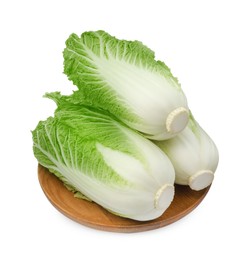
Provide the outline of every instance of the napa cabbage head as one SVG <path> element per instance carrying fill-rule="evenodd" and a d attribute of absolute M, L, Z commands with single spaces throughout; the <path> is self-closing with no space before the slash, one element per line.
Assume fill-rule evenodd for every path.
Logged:
<path fill-rule="evenodd" d="M 75 103 L 83 103 L 109 111 L 118 118 L 132 128 L 142 132 L 147 138 L 158 140 L 163 140 L 171 138 L 184 129 L 188 121 L 188 108 L 187 101 L 178 81 L 172 74 L 169 68 L 161 61 L 155 60 L 155 53 L 139 41 L 132 41 L 120 40 L 103 31 L 97 31 L 95 32 L 83 32 L 79 38 L 76 34 L 70 35 L 66 42 L 66 47 L 64 51 L 64 72 L 73 83 L 79 88 L 74 94 L 72 100 Z"/>
<path fill-rule="evenodd" d="M 214 142 L 210 137 L 198 123 L 195 119 L 191 113 L 190 115 L 190 119 L 187 127 L 179 134 L 175 137 L 169 140 L 163 141 L 159 141 L 155 142 L 165 153 L 170 159 L 175 169 L 176 177 L 175 182 L 178 184 L 189 185 L 191 189 L 195 190 L 199 190 L 203 189 L 207 187 L 212 183 L 216 169 L 217 169 L 219 158 L 218 150 Z"/>
<path fill-rule="evenodd" d="M 32 133 L 33 137 L 33 148 L 34 154 L 40 164 L 45 167 L 59 178 L 69 187 L 75 191 L 78 191 L 86 197 L 102 206 L 108 210 L 118 215 L 137 220 L 150 220 L 159 217 L 171 203 L 174 193 L 174 189 L 173 185 L 175 177 L 174 169 L 168 157 L 154 144 L 112 117 L 108 112 L 99 110 L 91 107 L 69 103 L 58 93 L 47 94 L 47 96 L 55 100 L 58 106 L 53 117 L 49 117 L 47 120 L 39 122 L 36 128 Z"/>

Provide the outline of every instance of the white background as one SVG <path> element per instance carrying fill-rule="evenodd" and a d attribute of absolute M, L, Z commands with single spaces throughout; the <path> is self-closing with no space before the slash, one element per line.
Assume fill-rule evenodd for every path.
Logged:
<path fill-rule="evenodd" d="M 246 1 L 237 0 L 233 1 L 176 1 L 135 1 L 97 1 L 93 0 L 71 1 L 13 1 L 9 0 L 0 2 L 0 98 L 1 177 L 0 182 L 0 259 L 7 259 L 148 259 L 225 259 L 229 256 L 233 259 L 248 259 L 249 255 L 248 249 L 249 217 L 248 210 L 249 190 L 248 186 L 249 180 L 248 164 L 249 158 L 249 116 L 248 95 L 249 83 L 249 8 Z M 32 153 L 32 140 L 30 130 L 34 129 L 38 121 L 52 114 L 55 107 L 52 102 L 41 97 L 44 93 L 59 90 L 67 94 L 74 88 L 64 74 L 62 53 L 65 41 L 70 33 L 102 29 L 117 37 L 132 40 L 140 40 L 156 52 L 156 58 L 165 61 L 172 71 L 177 76 L 188 99 L 189 104 L 198 121 L 214 140 L 219 148 L 220 162 L 212 188 L 199 207 L 183 219 L 169 226 L 153 231 L 131 234 L 110 233 L 91 229 L 80 225 L 64 217 L 48 202 L 39 185 L 37 175 L 37 162 Z"/>

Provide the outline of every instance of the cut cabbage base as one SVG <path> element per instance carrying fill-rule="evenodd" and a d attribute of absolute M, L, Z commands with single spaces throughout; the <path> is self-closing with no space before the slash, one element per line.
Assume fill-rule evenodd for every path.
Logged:
<path fill-rule="evenodd" d="M 168 208 L 172 201 L 174 197 L 174 186 L 170 184 L 165 184 L 157 191 L 155 196 L 154 205 L 155 209 L 166 208 Z"/>
<path fill-rule="evenodd" d="M 207 187 L 211 184 L 214 178 L 214 173 L 212 171 L 208 170 L 203 170 L 199 171 L 195 174 L 190 177 L 189 180 L 189 185 L 191 189 L 198 191 Z"/>
<path fill-rule="evenodd" d="M 188 123 L 189 117 L 189 113 L 187 109 L 183 107 L 179 107 L 175 109 L 168 115 L 168 116 L 166 120 L 166 128 L 169 133 L 175 134 L 180 132 L 185 128 Z"/>

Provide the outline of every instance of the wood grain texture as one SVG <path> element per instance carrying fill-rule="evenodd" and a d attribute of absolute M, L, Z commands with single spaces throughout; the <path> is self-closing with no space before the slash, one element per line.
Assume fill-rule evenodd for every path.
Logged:
<path fill-rule="evenodd" d="M 163 215 L 156 219 L 155 220 L 142 222 L 124 218 L 114 215 L 95 203 L 80 199 L 74 197 L 72 192 L 66 189 L 62 182 L 41 165 L 38 165 L 38 176 L 40 184 L 46 196 L 53 206 L 66 216 L 75 221 L 86 226 L 97 229 L 102 230 L 116 232 L 140 232 L 159 228 L 170 224 L 180 219 L 189 213 L 199 205 L 208 192 L 210 187 L 200 191 L 192 191 L 188 186 L 175 185 L 175 196 L 173 202 Z"/>

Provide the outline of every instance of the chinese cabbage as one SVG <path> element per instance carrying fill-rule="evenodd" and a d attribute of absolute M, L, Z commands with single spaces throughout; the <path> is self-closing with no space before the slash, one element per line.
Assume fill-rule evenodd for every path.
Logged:
<path fill-rule="evenodd" d="M 32 133 L 33 137 L 33 150 L 36 157 L 40 164 L 47 168 L 58 177 L 67 185 L 108 210 L 118 215 L 129 218 L 142 221 L 154 219 L 162 215 L 173 199 L 175 174 L 173 166 L 166 155 L 153 143 L 127 127 L 122 123 L 115 120 L 108 112 L 99 110 L 88 106 L 72 104 L 68 102 L 58 92 L 45 95 L 55 100 L 58 106 L 53 117 L 49 117 L 46 121 L 40 121 L 36 128 Z"/>
<path fill-rule="evenodd" d="M 177 80 L 172 74 L 167 66 L 162 61 L 156 61 L 154 52 L 138 41 L 133 41 L 119 40 L 103 31 L 98 31 L 94 32 L 85 32 L 79 37 L 75 34 L 70 35 L 66 42 L 66 47 L 64 51 L 64 72 L 73 83 L 80 89 L 74 93 L 72 101 L 75 103 L 81 103 L 104 109 L 110 112 L 130 127 L 141 132 L 148 138 L 158 140 L 164 140 L 172 137 L 183 130 L 187 124 L 188 120 L 188 107 L 186 98 Z"/>

